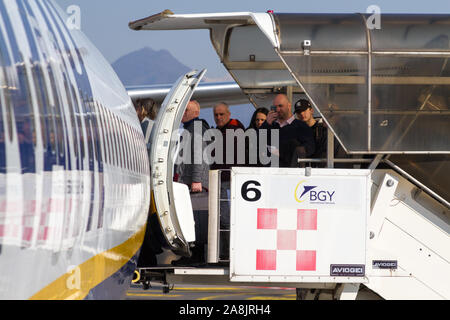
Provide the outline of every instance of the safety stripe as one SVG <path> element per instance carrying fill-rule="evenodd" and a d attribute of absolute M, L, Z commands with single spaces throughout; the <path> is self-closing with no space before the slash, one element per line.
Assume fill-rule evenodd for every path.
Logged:
<path fill-rule="evenodd" d="M 31 297 L 30 300 L 63 300 L 67 299 L 78 300 L 84 299 L 92 289 L 113 275 L 119 270 L 135 255 L 142 244 L 146 227 L 143 228 L 122 244 L 109 250 L 99 254 L 91 258 L 77 267 L 73 269 L 75 271 L 66 273 Z"/>

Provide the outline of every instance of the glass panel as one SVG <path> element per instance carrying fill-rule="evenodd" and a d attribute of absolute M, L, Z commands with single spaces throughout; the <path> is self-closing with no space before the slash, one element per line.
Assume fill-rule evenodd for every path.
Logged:
<path fill-rule="evenodd" d="M 240 88 L 267 88 L 272 87 L 293 86 L 297 85 L 297 83 L 288 70 L 228 70 L 233 77 L 239 84 Z"/>
<path fill-rule="evenodd" d="M 254 61 L 280 61 L 279 57 L 276 53 L 272 45 L 265 35 L 261 31 L 257 26 L 253 25 L 251 26 L 237 27 L 233 28 L 229 41 L 228 50 L 228 61 L 251 61 L 251 55 L 254 56 Z"/>
<path fill-rule="evenodd" d="M 410 58 L 391 56 L 375 56 L 372 60 L 373 79 L 372 77 L 372 143 L 373 151 L 450 151 L 450 143 L 448 139 L 450 135 L 450 66 L 447 58 L 414 57 Z"/>
<path fill-rule="evenodd" d="M 400 167 L 408 173 L 442 197 L 446 200 L 450 202 L 450 181 L 449 177 L 450 167 L 450 155 L 393 155 L 388 159 Z"/>
<path fill-rule="evenodd" d="M 278 93 L 278 92 L 273 93 L 273 92 L 269 93 L 249 93 L 248 95 L 250 100 L 254 105 L 256 108 L 262 107 L 267 109 L 270 110 L 270 108 L 273 104 L 274 99 Z M 293 89 L 297 92 L 293 94 L 292 101 L 293 101 L 292 105 L 297 101 L 302 98 L 304 99 L 306 98 L 304 93 L 298 93 L 300 90 L 297 86 Z M 319 115 L 314 115 L 317 116 Z"/>
<path fill-rule="evenodd" d="M 274 14 L 275 20 L 279 28 L 280 35 L 281 51 L 302 50 L 302 42 L 305 40 L 311 40 L 311 50 L 362 50 L 367 51 L 366 27 L 362 17 L 357 14 Z"/>
<path fill-rule="evenodd" d="M 383 14 L 381 17 L 381 29 L 375 29 L 371 30 L 372 50 L 419 50 L 423 51 L 442 50 L 450 50 L 449 40 L 450 38 L 450 15 L 407 15 Z"/>
<path fill-rule="evenodd" d="M 368 96 L 367 89 L 367 56 L 363 55 L 333 56 L 320 56 L 316 55 L 310 56 L 284 54 L 283 57 L 315 104 L 326 119 L 346 148 L 352 151 L 366 151 L 368 146 L 367 131 L 368 120 L 367 115 Z"/>

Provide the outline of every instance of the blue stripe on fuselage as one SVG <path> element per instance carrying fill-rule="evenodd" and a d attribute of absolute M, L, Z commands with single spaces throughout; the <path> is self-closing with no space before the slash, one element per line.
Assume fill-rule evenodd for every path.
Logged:
<path fill-rule="evenodd" d="M 25 30 L 32 55 L 33 64 L 32 71 L 33 72 L 32 77 L 37 80 L 38 87 L 35 88 L 37 95 L 40 95 L 40 100 L 43 110 L 43 114 L 37 115 L 39 117 L 44 119 L 44 125 L 41 129 L 45 134 L 43 135 L 44 143 L 44 169 L 51 170 L 53 165 L 57 165 L 57 159 L 55 150 L 51 150 L 50 131 L 50 125 L 48 117 L 50 109 L 48 98 L 48 94 L 45 93 L 47 90 L 43 77 L 42 62 L 40 58 L 37 46 L 36 39 L 39 35 L 37 30 L 31 27 L 28 16 L 35 18 L 34 14 L 27 1 L 17 1 L 19 12 L 22 19 Z"/>
<path fill-rule="evenodd" d="M 4 3 L 0 1 L 0 13 L 3 18 L 3 22 L 5 26 L 5 30 L 10 46 L 12 54 L 12 60 L 9 60 L 10 67 L 15 68 L 19 83 L 18 84 L 18 90 L 9 90 L 11 94 L 10 97 L 14 108 L 9 111 L 14 114 L 14 116 L 19 142 L 19 147 L 22 172 L 35 172 L 35 156 L 33 142 L 33 132 L 34 125 L 31 120 L 32 111 L 30 107 L 30 90 L 28 82 L 28 77 L 27 70 L 24 64 L 24 59 L 22 54 L 19 49 L 10 18 Z"/>

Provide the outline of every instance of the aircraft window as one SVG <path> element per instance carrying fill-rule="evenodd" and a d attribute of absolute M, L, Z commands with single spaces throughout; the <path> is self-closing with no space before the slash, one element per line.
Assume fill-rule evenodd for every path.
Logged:
<path fill-rule="evenodd" d="M 103 118 L 102 107 L 99 102 L 96 102 L 97 112 L 98 129 L 100 137 L 101 147 L 103 154 L 103 159 L 107 164 L 109 160 L 108 158 L 107 149 L 106 132 L 104 123 Z"/>
<path fill-rule="evenodd" d="M 122 148 L 123 160 L 122 164 L 122 168 L 126 168 L 127 166 L 127 157 L 126 146 L 124 138 L 123 125 L 123 121 L 120 116 L 119 118 L 118 116 L 118 128 L 121 144 Z"/>
<path fill-rule="evenodd" d="M 6 118 L 7 124 L 5 129 L 2 122 L 1 127 L 5 130 L 0 132 L 4 135 L 0 138 L 1 143 L 0 158 L 1 159 L 0 166 L 1 164 L 0 172 L 6 172 L 6 163 L 4 147 L 4 142 L 6 138 L 5 134 L 7 129 L 10 143 L 13 139 L 12 122 L 12 111 L 13 103 L 18 99 L 17 90 L 12 88 L 7 73 L 6 74 L 7 67 L 11 67 L 12 64 L 9 55 L 4 54 L 0 54 L 0 65 L 3 68 L 0 68 L 2 83 L 0 89 L 4 98 L 5 106 L 5 114 L 3 115 L 3 111 L 0 107 L 0 115 Z M 6 40 L 4 37 L 0 37 L 0 46 L 5 48 L 6 44 Z M 3 32 L 3 29 L 0 25 L 0 32 Z"/>
<path fill-rule="evenodd" d="M 109 138 L 109 142 L 110 144 L 108 148 L 110 152 L 111 156 L 111 160 L 110 164 L 113 165 L 117 164 L 116 163 L 116 158 L 115 145 L 113 133 L 112 134 L 111 117 L 110 110 L 107 108 L 105 108 L 105 117 L 107 132 L 107 134 Z"/>
<path fill-rule="evenodd" d="M 134 171 L 133 170 L 133 161 L 134 157 L 133 150 L 132 142 L 131 127 L 128 123 L 127 125 L 127 136 L 130 153 L 129 152 L 130 166 L 130 170 Z"/>
<path fill-rule="evenodd" d="M 118 131 L 117 127 L 116 116 L 113 112 L 112 115 L 112 119 L 111 117 L 113 132 L 115 138 L 117 150 L 117 161 L 116 166 L 120 167 L 122 162 L 122 154 L 120 146 L 120 140 Z"/>
<path fill-rule="evenodd" d="M 118 116 L 116 115 L 114 116 L 115 124 L 115 131 L 117 135 L 119 151 L 120 155 L 120 160 L 119 165 L 122 169 L 124 166 L 124 154 L 122 137 L 120 127 L 120 120 Z"/>
<path fill-rule="evenodd" d="M 112 148 L 111 151 L 113 155 L 113 165 L 116 166 L 119 162 L 118 158 L 117 141 L 116 136 L 114 130 L 113 116 L 111 111 L 109 109 L 108 112 L 108 123 L 109 131 L 111 135 Z"/>
<path fill-rule="evenodd" d="M 126 147 L 125 134 L 123 125 L 123 121 L 120 117 L 119 120 L 119 130 L 121 138 L 122 147 L 123 159 L 123 167 L 126 168 L 128 167 L 127 164 L 128 155 Z"/>
<path fill-rule="evenodd" d="M 100 107 L 97 101 L 96 101 L 94 105 L 95 120 L 95 128 L 97 139 L 97 143 L 99 147 L 99 163 L 106 161 L 105 156 L 106 158 L 105 145 L 105 135 L 103 130 L 103 126 L 101 120 L 101 114 Z"/>
<path fill-rule="evenodd" d="M 5 140 L 5 132 L 3 122 L 3 108 L 0 108 L 0 173 L 4 174 L 5 172 L 6 174 L 6 159 Z"/>
<path fill-rule="evenodd" d="M 19 143 L 22 172 L 35 172 L 35 158 L 33 138 L 35 133 L 34 120 L 34 115 L 31 109 L 31 93 L 28 81 L 28 77 L 26 69 L 24 65 L 17 66 L 17 70 L 20 82 L 21 94 L 14 102 L 14 113 Z"/>
<path fill-rule="evenodd" d="M 74 92 L 69 90 L 66 77 L 64 75 L 64 82 L 67 99 L 69 105 L 68 106 L 70 118 L 70 122 L 67 127 L 72 127 L 73 131 L 73 136 L 74 150 L 73 150 L 76 161 L 76 164 L 71 164 L 77 168 L 79 168 L 80 164 L 79 145 L 80 145 L 82 136 L 80 137 L 78 134 L 78 129 L 80 126 L 77 118 L 74 113 L 75 111 L 74 112 L 73 94 Z M 80 151 L 83 152 L 85 151 Z"/>
<path fill-rule="evenodd" d="M 50 113 L 46 117 L 46 119 L 47 127 L 49 135 L 48 139 L 49 147 L 47 147 L 44 151 L 45 156 L 44 161 L 44 170 L 51 170 L 53 165 L 55 165 L 58 163 L 57 159 L 58 157 L 56 145 L 56 136 L 55 125 L 53 117 Z"/>
<path fill-rule="evenodd" d="M 129 161 L 129 168 L 132 172 L 132 145 L 131 147 L 130 127 L 128 123 L 125 123 L 126 129 L 126 136 L 129 152 L 128 157 L 127 157 Z"/>
<path fill-rule="evenodd" d="M 111 147 L 112 143 L 107 118 L 107 112 L 106 108 L 102 105 L 101 106 L 101 112 L 102 116 L 103 126 L 105 137 L 105 143 L 106 141 L 105 147 L 107 154 L 108 164 L 112 164 L 113 159 Z"/>
<path fill-rule="evenodd" d="M 63 122 L 65 121 L 61 110 L 61 102 L 60 97 L 56 89 L 56 82 L 51 67 L 48 68 L 49 81 L 51 85 L 51 91 L 53 98 L 55 111 L 54 114 L 54 119 L 56 127 L 55 137 L 55 141 L 57 142 L 58 155 L 57 160 L 59 165 L 65 165 L 65 145 L 64 140 L 65 134 L 64 136 Z"/>
<path fill-rule="evenodd" d="M 137 136 L 136 131 L 133 127 L 132 132 L 132 140 L 133 152 L 134 170 L 136 172 L 138 172 L 138 167 L 137 160 L 138 162 L 137 155 L 137 144 L 136 146 Z"/>
<path fill-rule="evenodd" d="M 129 158 L 129 152 L 127 142 L 127 136 L 126 134 L 124 121 L 121 121 L 121 130 L 123 138 L 124 144 L 125 161 L 124 166 L 127 169 L 129 169 L 129 164 L 128 166 Z"/>
<path fill-rule="evenodd" d="M 139 137 L 139 133 L 138 133 L 135 128 L 134 133 L 135 138 L 134 142 L 136 158 L 136 171 L 140 173 L 140 157 L 138 145 Z"/>
<path fill-rule="evenodd" d="M 101 153 L 99 147 L 99 142 L 98 138 L 99 134 L 96 125 L 96 121 L 94 113 L 91 113 L 91 123 L 92 143 L 94 158 L 93 160 L 98 163 L 102 162 L 101 161 Z"/>
<path fill-rule="evenodd" d="M 105 147 L 107 158 L 107 162 L 108 164 L 112 164 L 111 144 L 109 133 L 109 130 L 107 120 L 107 111 L 103 105 L 100 105 L 101 109 L 101 114 L 102 124 L 104 132 L 105 138 Z"/>
<path fill-rule="evenodd" d="M 441 50 L 450 51 L 450 29 L 448 25 L 448 15 L 440 17 L 437 15 L 423 15 L 415 17 L 390 14 L 382 14 L 382 28 L 370 30 L 373 50 L 399 50 L 403 51 L 407 50 L 426 51 Z"/>
<path fill-rule="evenodd" d="M 140 173 L 144 173 L 144 164 L 145 160 L 144 155 L 144 150 L 146 150 L 146 148 L 139 147 L 140 159 Z M 146 145 L 145 144 L 144 139 L 142 134 L 140 135 L 139 136 L 140 146 Z"/>
<path fill-rule="evenodd" d="M 48 123 L 49 137 L 49 146 L 53 153 L 56 153 L 56 137 L 54 123 L 51 115 L 50 114 L 46 116 L 46 122 Z"/>
<path fill-rule="evenodd" d="M 125 160 L 126 158 L 126 167 L 129 171 L 130 169 L 130 156 L 131 152 L 129 144 L 129 138 L 127 128 L 128 130 L 128 126 L 126 122 L 122 122 L 122 130 L 124 138 L 125 143 L 126 155 Z"/>
<path fill-rule="evenodd" d="M 135 171 L 138 172 L 139 172 L 139 157 L 137 144 L 138 138 L 138 134 L 136 130 L 137 129 L 133 129 L 133 143 L 135 159 Z"/>
<path fill-rule="evenodd" d="M 9 138 L 9 142 L 11 142 L 13 138 L 13 133 L 12 129 L 13 129 L 12 121 L 13 109 L 12 110 L 13 105 L 12 105 L 14 102 L 10 100 L 15 100 L 18 98 L 16 92 L 15 94 L 14 89 L 9 89 L 8 93 L 4 95 L 6 107 L 5 109 L 6 111 L 6 115 L 7 127 Z M 6 80 L 5 86 L 8 85 L 6 76 L 5 73 L 3 78 Z M 7 68 L 3 68 L 4 71 Z M 0 62 L 2 62 L 1 59 Z"/>
<path fill-rule="evenodd" d="M 86 112 L 84 116 L 86 132 L 86 138 L 88 154 L 87 154 L 89 166 L 89 170 L 93 170 L 93 163 L 94 159 L 93 148 L 93 138 L 91 128 L 91 121 L 90 117 L 89 112 Z"/>
<path fill-rule="evenodd" d="M 96 148 L 98 155 L 98 160 L 100 166 L 103 162 L 105 157 L 104 146 L 104 136 L 102 130 L 101 131 L 100 115 L 97 107 L 97 111 L 95 114 L 95 124 L 96 142 L 97 148 Z"/>
<path fill-rule="evenodd" d="M 135 156 L 134 152 L 133 139 L 132 130 L 131 126 L 129 126 L 128 131 L 128 135 L 130 154 L 130 170 L 134 172 L 135 171 L 134 160 Z"/>
<path fill-rule="evenodd" d="M 20 115 L 16 114 L 16 124 L 19 143 L 20 157 L 21 161 L 22 173 L 35 172 L 35 154 L 33 144 L 33 135 L 34 125 L 31 117 L 24 117 Z"/>
<path fill-rule="evenodd" d="M 135 154 L 133 134 L 133 130 L 131 126 L 129 128 L 129 140 L 131 152 L 130 151 L 131 169 L 134 173 L 136 171 L 135 168 Z"/>
<path fill-rule="evenodd" d="M 114 131 L 117 139 L 118 155 L 118 165 L 119 167 L 123 167 L 123 150 L 120 135 L 120 131 L 118 123 L 117 115 L 114 114 L 113 118 L 114 124 Z"/>
<path fill-rule="evenodd" d="M 49 138 L 47 133 L 48 127 L 46 124 L 46 116 L 47 112 L 46 111 L 48 104 L 48 98 L 44 103 L 46 89 L 45 88 L 45 84 L 43 84 L 43 77 L 42 72 L 39 65 L 35 64 L 31 69 L 34 86 L 36 94 L 38 108 L 39 110 L 38 120 L 40 123 L 40 128 L 41 128 L 40 132 L 37 132 L 37 127 L 35 133 L 33 133 L 33 145 L 36 146 L 38 138 L 38 134 L 41 138 L 43 143 L 44 150 L 47 150 L 49 143 Z M 44 104 L 45 102 L 45 111 L 44 108 Z"/>

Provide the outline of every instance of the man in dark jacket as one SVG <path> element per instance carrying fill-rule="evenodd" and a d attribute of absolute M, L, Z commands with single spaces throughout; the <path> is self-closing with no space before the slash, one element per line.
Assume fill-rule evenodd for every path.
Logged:
<path fill-rule="evenodd" d="M 319 119 L 314 119 L 314 112 L 312 106 L 308 100 L 304 99 L 299 99 L 295 104 L 295 112 L 299 120 L 305 122 L 313 131 L 315 143 L 316 148 L 312 158 L 325 158 L 327 150 L 327 129 L 323 122 Z"/>
<path fill-rule="evenodd" d="M 296 119 L 292 112 L 292 106 L 288 98 L 285 94 L 279 94 L 274 98 L 273 103 L 275 110 L 270 111 L 267 116 L 266 121 L 261 125 L 260 129 L 279 130 L 279 146 L 278 150 L 279 156 L 279 167 L 298 167 L 297 162 L 296 155 L 301 155 L 304 157 L 309 157 L 314 153 L 315 145 L 312 131 L 305 122 Z M 272 146 L 277 142 L 271 141 Z"/>
<path fill-rule="evenodd" d="M 199 119 L 200 111 L 200 106 L 197 101 L 193 100 L 188 103 L 182 119 L 183 127 L 185 131 L 182 135 L 180 156 L 181 160 L 177 166 L 178 182 L 186 184 L 190 189 L 195 225 L 195 233 L 196 237 L 195 246 L 191 250 L 193 255 L 189 258 L 182 257 L 178 260 L 172 262 L 172 264 L 177 266 L 186 265 L 190 266 L 205 263 L 205 246 L 207 242 L 208 214 L 208 190 L 209 166 L 203 159 L 203 151 L 207 144 L 203 140 L 203 134 L 210 128 L 207 122 L 203 119 Z"/>
<path fill-rule="evenodd" d="M 185 162 L 180 163 L 177 167 L 177 172 L 179 175 L 179 182 L 183 183 L 189 186 L 192 193 L 196 193 L 208 188 L 209 169 L 209 165 L 203 161 L 203 151 L 206 146 L 206 142 L 203 141 L 203 134 L 210 128 L 208 123 L 204 119 L 199 119 L 200 111 L 200 104 L 194 100 L 188 103 L 184 114 L 182 120 L 184 130 L 190 134 L 184 134 L 183 137 L 188 137 L 190 141 L 182 141 L 182 152 L 190 152 L 188 156 L 180 154 Z"/>
<path fill-rule="evenodd" d="M 312 129 L 316 146 L 315 151 L 311 157 L 311 158 L 318 159 L 327 158 L 328 126 L 324 123 L 322 118 L 314 118 L 314 111 L 311 104 L 307 99 L 301 99 L 296 102 L 294 106 L 296 115 L 298 119 L 304 122 Z M 345 151 L 341 148 L 340 144 L 336 138 L 334 138 L 334 156 L 340 155 L 340 157 L 346 157 Z M 311 163 L 312 167 L 325 167 L 325 163 Z"/>

